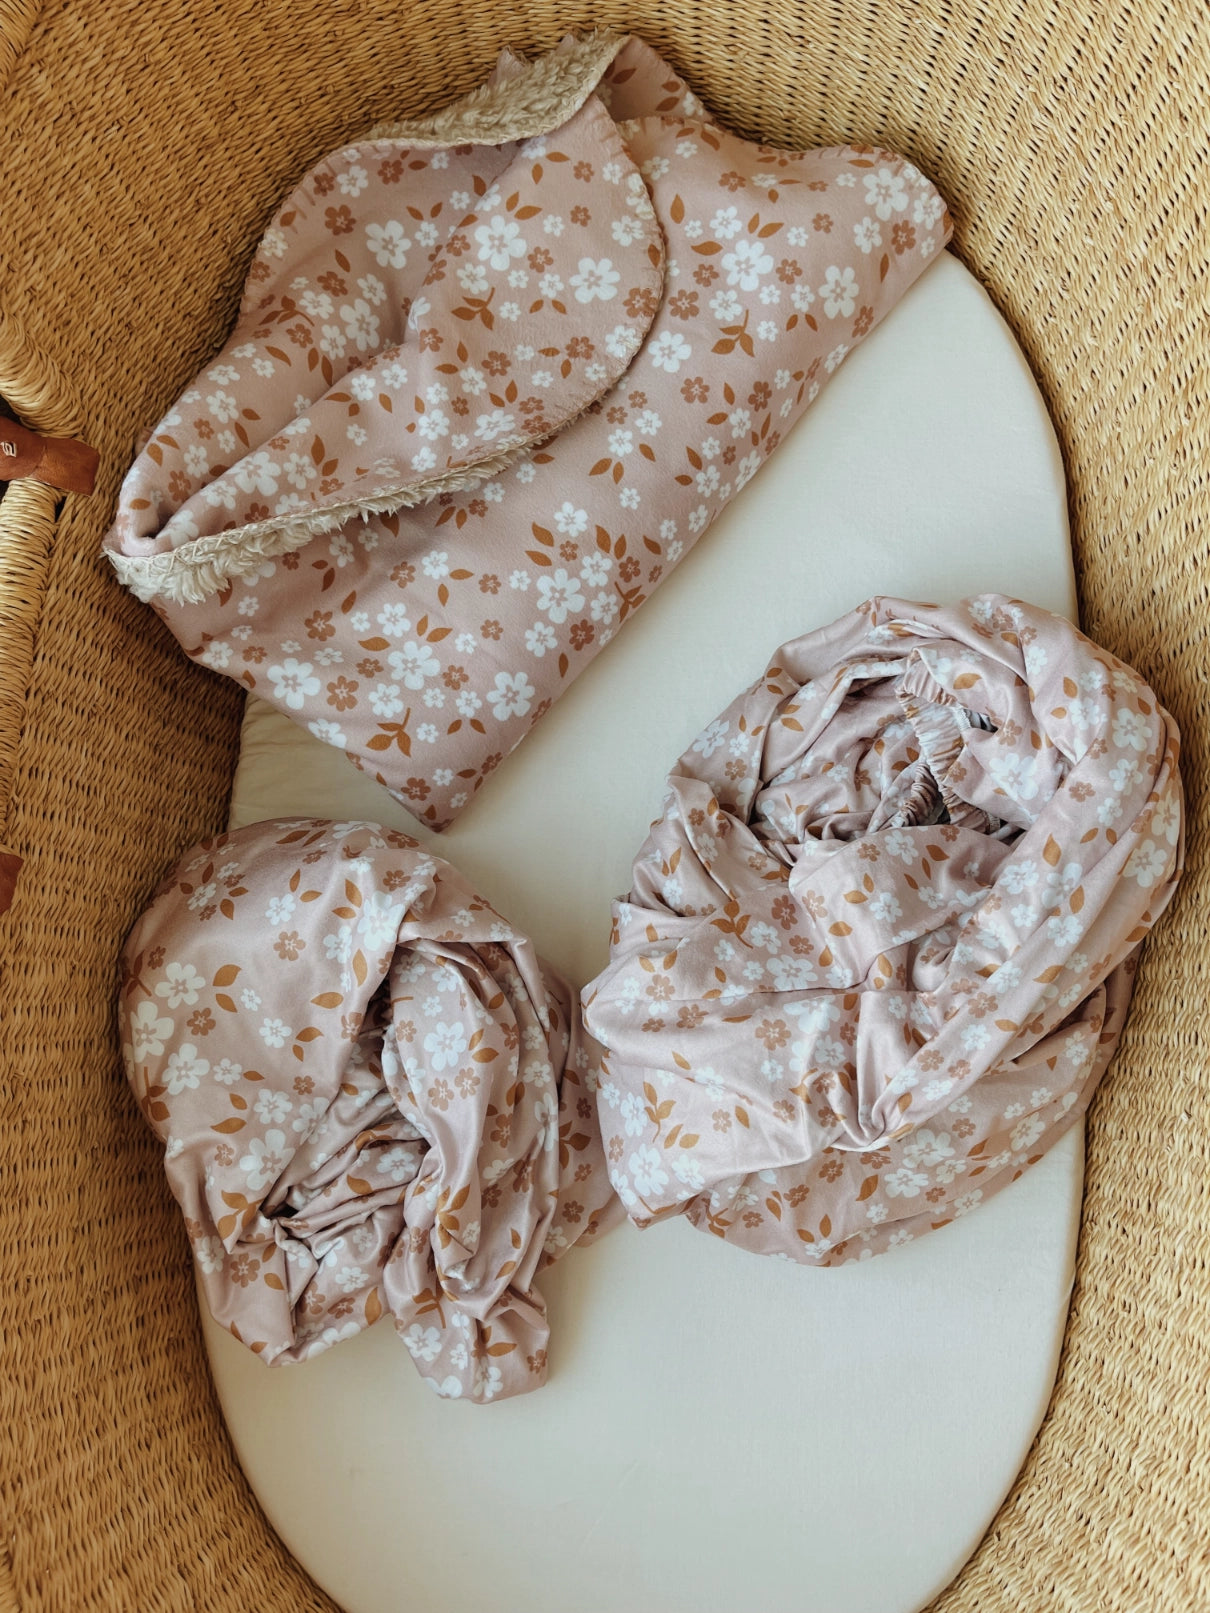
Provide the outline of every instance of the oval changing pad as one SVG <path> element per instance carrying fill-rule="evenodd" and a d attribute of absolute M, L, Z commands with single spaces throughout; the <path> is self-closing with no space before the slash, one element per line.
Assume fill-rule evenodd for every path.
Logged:
<path fill-rule="evenodd" d="M 1082 1178 L 1082 1137 L 1076 1132 L 989 1206 L 910 1246 L 833 1270 L 810 1270 L 736 1251 L 674 1219 L 641 1235 L 628 1225 L 542 1275 L 551 1315 L 551 1382 L 537 1393 L 481 1409 L 437 1401 L 391 1328 L 383 1324 L 302 1366 L 269 1370 L 205 1316 L 206 1337 L 219 1395 L 242 1464 L 271 1521 L 295 1555 L 349 1613 L 738 1613 L 914 1613 L 949 1581 L 976 1545 L 1023 1461 L 1050 1397 L 1072 1280 Z M 1075 615 L 1061 458 L 1043 403 L 1012 337 L 977 282 L 947 253 L 850 360 L 782 447 L 596 666 L 573 687 L 446 835 L 428 834 L 337 753 L 259 701 L 250 699 L 231 809 L 232 827 L 280 814 L 370 818 L 419 834 L 535 940 L 540 952 L 581 985 L 607 958 L 610 898 L 628 887 L 630 862 L 659 806 L 664 773 L 693 737 L 764 665 L 777 644 L 831 620 L 874 592 L 942 602 L 993 589 Z"/>

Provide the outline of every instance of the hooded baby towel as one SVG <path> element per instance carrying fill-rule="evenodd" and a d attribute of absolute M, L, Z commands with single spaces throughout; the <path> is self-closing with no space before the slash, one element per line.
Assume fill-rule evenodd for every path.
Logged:
<path fill-rule="evenodd" d="M 489 85 L 430 120 L 382 128 L 319 163 L 284 203 L 255 254 L 235 331 L 151 437 L 127 478 L 106 547 L 122 580 L 157 609 L 193 659 L 238 679 L 347 754 L 432 828 L 443 828 L 752 475 L 847 354 L 881 319 L 947 242 L 950 225 L 939 194 L 912 164 L 881 150 L 848 147 L 802 153 L 758 147 L 721 129 L 672 70 L 638 39 L 594 38 L 525 65 L 506 55 Z"/>

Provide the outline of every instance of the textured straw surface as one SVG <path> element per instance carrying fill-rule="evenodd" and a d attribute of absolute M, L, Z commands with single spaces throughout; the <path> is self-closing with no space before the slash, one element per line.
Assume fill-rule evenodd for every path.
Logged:
<path fill-rule="evenodd" d="M 957 219 L 956 248 L 1000 303 L 1039 376 L 1066 451 L 1085 627 L 1150 679 L 1183 728 L 1192 838 L 1184 893 L 1150 946 L 1125 1043 L 1093 1112 L 1077 1292 L 1053 1406 L 1020 1480 L 979 1551 L 935 1612 L 1210 1608 L 1210 1420 L 1203 1409 L 1210 1368 L 1210 1115 L 1204 1100 L 1208 987 L 1207 750 L 1210 716 L 1206 159 L 1210 35 L 1200 0 L 693 0 L 667 5 L 428 0 L 231 0 L 214 7 L 118 0 L 0 0 L 0 390 L 35 427 L 82 433 L 103 452 L 98 496 L 54 510 L 45 488 L 15 488 L 0 505 L 0 839 L 28 856 L 22 886 L 0 934 L 0 1610 L 193 1609 L 294 1613 L 330 1607 L 272 1536 L 239 1474 L 208 1383 L 183 1240 L 155 1153 L 117 1069 L 110 1007 L 116 949 L 166 861 L 222 815 L 235 750 L 237 692 L 186 664 L 146 609 L 120 592 L 97 550 L 134 443 L 225 331 L 258 229 L 285 188 L 325 150 L 378 120 L 427 112 L 483 77 L 502 42 L 531 53 L 592 22 L 645 33 L 727 121 L 746 134 L 799 145 L 868 137 L 910 153 L 942 188 Z"/>

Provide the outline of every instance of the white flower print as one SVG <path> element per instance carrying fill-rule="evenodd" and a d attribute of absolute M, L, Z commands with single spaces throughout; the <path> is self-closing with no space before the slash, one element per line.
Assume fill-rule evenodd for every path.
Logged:
<path fill-rule="evenodd" d="M 914 222 L 923 226 L 927 229 L 935 225 L 941 218 L 943 211 L 943 205 L 937 193 L 931 189 L 918 195 L 913 207 L 912 216 Z"/>
<path fill-rule="evenodd" d="M 417 1159 L 411 1150 L 401 1144 L 396 1144 L 380 1157 L 377 1163 L 377 1172 L 399 1185 L 414 1178 L 417 1168 Z"/>
<path fill-rule="evenodd" d="M 248 1011 L 254 1012 L 261 1007 L 261 997 L 253 989 L 247 988 L 241 992 L 241 1002 Z"/>
<path fill-rule="evenodd" d="M 248 1145 L 248 1151 L 238 1162 L 238 1167 L 245 1177 L 249 1188 L 252 1192 L 261 1192 L 280 1175 L 285 1163 L 286 1138 L 283 1132 L 275 1129 L 267 1132 L 264 1139 L 253 1138 Z"/>
<path fill-rule="evenodd" d="M 720 291 L 711 298 L 709 306 L 719 324 L 726 325 L 736 323 L 742 316 L 742 304 L 734 291 Z"/>
<path fill-rule="evenodd" d="M 303 1142 L 308 1138 L 316 1123 L 324 1111 L 324 1104 L 319 1100 L 301 1103 L 291 1122 L 292 1130 L 299 1133 Z"/>
<path fill-rule="evenodd" d="M 210 1071 L 209 1061 L 198 1057 L 196 1045 L 184 1042 L 171 1056 L 165 1069 L 163 1079 L 169 1095 L 176 1096 L 188 1088 L 198 1088 L 201 1077 Z"/>
<path fill-rule="evenodd" d="M 441 1021 L 425 1037 L 424 1046 L 432 1069 L 438 1072 L 455 1066 L 468 1048 L 468 1039 L 463 1025 L 459 1022 L 448 1023 Z"/>
<path fill-rule="evenodd" d="M 647 1126 L 644 1102 L 636 1093 L 628 1093 L 621 1101 L 620 1113 L 626 1135 L 631 1136 L 640 1136 Z"/>
<path fill-rule="evenodd" d="M 1037 864 L 1029 858 L 1018 861 L 1007 863 L 1001 871 L 1000 880 L 1006 890 L 1011 894 L 1019 894 L 1037 883 L 1038 873 Z"/>
<path fill-rule="evenodd" d="M 724 254 L 720 260 L 722 269 L 726 272 L 728 285 L 748 291 L 757 290 L 761 277 L 771 272 L 774 266 L 774 259 L 766 250 L 763 242 L 756 239 L 738 240 L 730 253 Z"/>
<path fill-rule="evenodd" d="M 591 588 L 598 588 L 605 584 L 613 568 L 613 558 L 598 549 L 586 556 L 581 564 L 580 577 L 584 585 Z"/>
<path fill-rule="evenodd" d="M 902 912 L 901 904 L 898 899 L 892 892 L 885 891 L 877 894 L 871 901 L 867 910 L 870 917 L 883 922 L 891 922 L 900 917 Z"/>
<path fill-rule="evenodd" d="M 583 508 L 578 508 L 570 501 L 565 501 L 553 517 L 554 525 L 559 532 L 572 538 L 578 538 L 586 531 L 588 523 L 587 513 Z"/>
<path fill-rule="evenodd" d="M 883 1186 L 885 1193 L 891 1197 L 915 1197 L 929 1184 L 927 1175 L 914 1171 L 905 1165 L 884 1177 Z"/>
<path fill-rule="evenodd" d="M 659 1152 L 651 1146 L 643 1146 L 630 1155 L 628 1168 L 634 1182 L 635 1191 L 643 1198 L 657 1196 L 668 1184 L 669 1178 L 663 1167 L 663 1161 Z"/>
<path fill-rule="evenodd" d="M 527 651 L 538 658 L 542 658 L 546 652 L 555 648 L 558 642 L 554 630 L 547 622 L 539 621 L 526 631 L 524 640 Z"/>
<path fill-rule="evenodd" d="M 521 233 L 519 225 L 507 219 L 503 215 L 495 214 L 487 224 L 479 226 L 473 234 L 479 245 L 478 259 L 494 270 L 503 271 L 510 269 L 513 260 L 524 256 L 529 248 Z"/>
<path fill-rule="evenodd" d="M 279 1048 L 292 1038 L 293 1030 L 281 1020 L 277 1018 L 270 1017 L 265 1019 L 259 1029 L 259 1033 L 267 1046 L 275 1048 Z"/>
<path fill-rule="evenodd" d="M 311 663 L 305 662 L 301 663 L 291 657 L 281 663 L 268 668 L 267 675 L 273 686 L 274 699 L 293 710 L 302 709 L 306 698 L 320 693 L 320 679 L 314 675 Z"/>
<path fill-rule="evenodd" d="M 1047 921 L 1047 934 L 1058 949 L 1065 949 L 1074 945 L 1079 939 L 1083 932 L 1080 922 L 1073 914 L 1062 917 L 1053 917 Z"/>
<path fill-rule="evenodd" d="M 1061 871 L 1056 870 L 1048 875 L 1043 886 L 1041 897 L 1044 907 L 1049 908 L 1058 907 L 1070 897 L 1079 886 L 1083 877 L 1083 869 L 1080 863 L 1072 861 L 1066 864 Z"/>
<path fill-rule="evenodd" d="M 546 613 L 552 622 L 563 623 L 569 614 L 583 608 L 586 599 L 579 589 L 578 580 L 570 575 L 565 568 L 557 568 L 552 575 L 539 577 L 537 585 L 538 607 Z"/>
<path fill-rule="evenodd" d="M 491 441 L 516 429 L 515 415 L 501 409 L 496 409 L 477 417 L 475 436 L 484 440 Z"/>
<path fill-rule="evenodd" d="M 450 417 L 440 408 L 430 408 L 418 418 L 417 429 L 419 436 L 429 441 L 436 441 L 448 435 L 450 430 Z"/>
<path fill-rule="evenodd" d="M 615 219 L 611 227 L 613 238 L 617 243 L 623 246 L 629 246 L 641 238 L 643 232 L 641 224 L 635 216 L 628 214 Z"/>
<path fill-rule="evenodd" d="M 427 643 L 408 641 L 401 650 L 391 652 L 387 658 L 391 671 L 403 686 L 416 691 L 423 688 L 426 679 L 437 675 L 440 669 L 438 661 Z"/>
<path fill-rule="evenodd" d="M 310 457 L 299 453 L 292 453 L 285 460 L 282 471 L 289 483 L 300 490 L 305 489 L 309 483 L 318 477 L 318 468 Z"/>
<path fill-rule="evenodd" d="M 878 218 L 884 221 L 889 220 L 893 214 L 905 211 L 908 204 L 907 190 L 902 178 L 885 166 L 875 173 L 865 175 L 866 202 L 873 207 Z"/>
<path fill-rule="evenodd" d="M 232 1086 L 243 1076 L 243 1067 L 228 1058 L 224 1058 L 212 1067 L 211 1074 L 214 1080 L 225 1086 Z"/>
<path fill-rule="evenodd" d="M 682 1194 L 678 1194 L 678 1198 L 691 1196 L 704 1190 L 705 1184 L 703 1169 L 700 1163 L 689 1154 L 678 1150 L 671 1163 L 673 1173 L 686 1191 Z"/>
<path fill-rule="evenodd" d="M 414 1359 L 430 1363 L 436 1359 L 442 1348 L 442 1336 L 436 1327 L 423 1328 L 419 1322 L 415 1322 L 400 1335 Z M 457 1384 L 456 1379 L 448 1380 Z"/>
<path fill-rule="evenodd" d="M 299 306 L 303 313 L 314 320 L 324 320 L 331 316 L 335 308 L 334 300 L 326 293 L 309 288 L 299 299 Z"/>
<path fill-rule="evenodd" d="M 388 637 L 399 638 L 411 630 L 412 624 L 404 606 L 396 601 L 386 605 L 376 618 L 377 623 Z"/>
<path fill-rule="evenodd" d="M 692 745 L 693 752 L 709 759 L 721 745 L 730 728 L 730 723 L 721 719 L 715 719 L 708 724 Z"/>
<path fill-rule="evenodd" d="M 818 977 L 816 969 L 807 958 L 789 957 L 783 955 L 771 958 L 767 966 L 776 990 L 780 992 L 790 992 L 802 990 L 814 983 Z"/>
<path fill-rule="evenodd" d="M 855 300 L 859 289 L 853 269 L 847 266 L 843 269 L 832 265 L 826 271 L 824 284 L 818 288 L 819 296 L 823 299 L 825 315 L 830 318 L 851 316 L 855 308 Z"/>
<path fill-rule="evenodd" d="M 357 298 L 350 304 L 342 305 L 338 311 L 347 328 L 349 340 L 355 343 L 359 351 L 367 351 L 377 343 L 380 322 L 378 316 L 374 314 L 369 302 L 362 298 Z"/>
<path fill-rule="evenodd" d="M 1180 837 L 1181 816 L 1179 806 L 1173 794 L 1169 793 L 1160 800 L 1153 809 L 1151 824 L 1151 832 L 1156 838 L 1157 842 L 1162 837 L 1171 846 L 1176 846 Z"/>
<path fill-rule="evenodd" d="M 855 243 L 863 253 L 867 255 L 875 248 L 882 244 L 881 230 L 878 225 L 873 219 L 865 217 L 854 228 L 854 235 Z"/>
<path fill-rule="evenodd" d="M 166 965 L 165 978 L 158 982 L 155 988 L 155 995 L 166 999 L 168 1008 L 175 1009 L 183 1005 L 191 1006 L 197 1002 L 199 989 L 205 985 L 204 979 L 190 963 L 171 962 Z"/>
<path fill-rule="evenodd" d="M 1115 712 L 1112 733 L 1113 744 L 1120 749 L 1130 749 L 1141 752 L 1146 750 L 1151 736 L 1151 722 L 1141 713 L 1124 706 Z"/>
<path fill-rule="evenodd" d="M 236 400 L 231 394 L 220 389 L 213 394 L 207 396 L 206 401 L 209 410 L 216 420 L 224 424 L 237 418 L 239 413 L 239 406 Z"/>
<path fill-rule="evenodd" d="M 366 229 L 367 246 L 380 266 L 400 269 L 406 266 L 407 253 L 413 243 L 405 232 L 403 224 L 396 220 L 389 220 L 383 224 L 372 223 Z"/>
<path fill-rule="evenodd" d="M 528 714 L 536 691 L 524 672 L 510 674 L 501 672 L 496 675 L 494 688 L 486 693 L 494 718 L 502 722 L 511 716 L 524 716 Z"/>
<path fill-rule="evenodd" d="M 471 297 L 482 297 L 489 289 L 489 280 L 482 267 L 476 263 L 468 263 L 460 266 L 456 272 L 456 277 L 464 293 Z"/>
<path fill-rule="evenodd" d="M 387 720 L 399 715 L 404 710 L 404 704 L 399 686 L 394 684 L 379 683 L 368 693 L 368 702 L 373 713 L 380 718 Z"/>
<path fill-rule="evenodd" d="M 664 331 L 648 348 L 649 357 L 653 367 L 671 374 L 677 373 L 684 362 L 688 360 L 692 353 L 691 345 L 679 333 Z"/>
<path fill-rule="evenodd" d="M 254 1107 L 256 1115 L 263 1123 L 276 1124 L 285 1120 L 292 1110 L 292 1102 L 288 1095 L 279 1091 L 262 1091 L 257 1097 Z"/>
<path fill-rule="evenodd" d="M 365 189 L 368 183 L 368 176 L 364 168 L 355 164 L 343 172 L 337 175 L 337 183 L 342 194 L 356 197 Z"/>
<path fill-rule="evenodd" d="M 710 229 L 712 234 L 722 240 L 729 241 L 739 234 L 744 225 L 734 205 L 717 210 L 710 222 Z"/>
<path fill-rule="evenodd" d="M 1017 1124 L 1011 1134 L 1010 1145 L 1015 1152 L 1021 1152 L 1029 1148 L 1041 1136 L 1045 1129 L 1045 1122 L 1037 1115 L 1028 1115 Z"/>
<path fill-rule="evenodd" d="M 1135 880 L 1141 887 L 1148 889 L 1167 873 L 1172 857 L 1169 847 L 1165 845 L 1157 845 L 1155 841 L 1149 838 L 1140 842 L 1132 851 L 1123 871 L 1125 877 Z"/>
<path fill-rule="evenodd" d="M 211 1275 L 220 1270 L 224 1264 L 225 1254 L 222 1244 L 216 1236 L 200 1238 L 194 1246 L 194 1257 L 203 1274 Z"/>
<path fill-rule="evenodd" d="M 271 925 L 278 926 L 284 924 L 294 912 L 296 903 L 294 895 L 288 892 L 279 896 L 271 898 L 266 908 L 265 914 Z"/>
<path fill-rule="evenodd" d="M 260 450 L 244 459 L 233 472 L 236 482 L 244 492 L 271 496 L 277 493 L 281 468 L 266 451 Z"/>
<path fill-rule="evenodd" d="M 955 1155 L 955 1150 L 950 1144 L 950 1134 L 945 1132 L 935 1133 L 931 1130 L 923 1128 L 912 1134 L 903 1156 L 905 1164 L 913 1169 L 935 1167 Z"/>
<path fill-rule="evenodd" d="M 570 277 L 569 283 L 573 289 L 576 300 L 581 303 L 588 303 L 595 299 L 610 300 L 616 296 L 618 284 L 621 277 L 608 257 L 597 260 L 583 256 L 579 261 L 577 273 Z"/>

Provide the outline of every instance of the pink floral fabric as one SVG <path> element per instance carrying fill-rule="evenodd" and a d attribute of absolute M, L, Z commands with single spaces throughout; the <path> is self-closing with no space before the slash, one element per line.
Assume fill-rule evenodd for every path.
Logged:
<path fill-rule="evenodd" d="M 781 647 L 762 678 L 707 727 L 674 768 L 662 814 L 635 860 L 631 895 L 616 905 L 610 965 L 583 995 L 588 1027 L 608 1050 L 597 1102 L 615 1190 L 638 1225 L 681 1211 L 701 1229 L 749 1249 L 824 1266 L 898 1245 L 970 1211 L 1033 1164 L 1083 1113 L 1120 1037 L 1140 943 L 1170 901 L 1184 861 L 1176 726 L 1138 676 L 1059 617 L 992 594 L 947 609 L 876 597 L 832 625 Z"/>
<path fill-rule="evenodd" d="M 202 842 L 167 877 L 124 948 L 120 1015 L 126 1070 L 141 1108 L 164 1144 L 167 1177 L 184 1214 L 201 1282 L 214 1317 L 267 1362 L 303 1361 L 389 1313 L 420 1371 L 439 1395 L 482 1402 L 527 1391 L 546 1380 L 548 1329 L 535 1275 L 574 1243 L 596 1237 L 616 1207 L 601 1154 L 588 1074 L 600 1052 L 585 1034 L 571 989 L 455 871 L 399 833 L 366 824 L 276 820 Z"/>
<path fill-rule="evenodd" d="M 632 38 L 576 102 L 525 140 L 446 142 L 409 132 L 374 136 L 334 153 L 306 175 L 265 232 L 232 336 L 158 427 L 127 477 L 106 547 L 124 581 L 158 610 L 193 660 L 240 680 L 365 768 L 427 825 L 443 828 L 759 468 L 834 371 L 944 247 L 951 226 L 939 193 L 910 162 L 863 146 L 797 153 L 755 145 L 723 130 L 664 61 Z M 527 68 L 506 60 L 491 91 L 505 108 L 561 65 L 559 53 Z"/>

